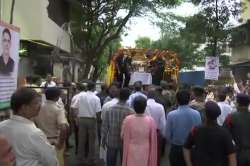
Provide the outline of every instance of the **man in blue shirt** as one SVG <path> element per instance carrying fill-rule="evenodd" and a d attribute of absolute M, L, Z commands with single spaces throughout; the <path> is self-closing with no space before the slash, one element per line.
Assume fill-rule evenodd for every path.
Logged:
<path fill-rule="evenodd" d="M 176 97 L 178 104 L 178 108 L 167 115 L 166 133 L 166 137 L 171 144 L 171 148 L 169 156 L 169 158 L 171 166 L 186 166 L 184 159 L 183 152 L 182 148 L 188 135 L 188 134 L 193 127 L 201 124 L 201 118 L 199 112 L 195 110 L 188 106 L 190 99 L 190 95 L 189 91 L 185 90 L 179 90 L 181 91 L 177 92 Z"/>

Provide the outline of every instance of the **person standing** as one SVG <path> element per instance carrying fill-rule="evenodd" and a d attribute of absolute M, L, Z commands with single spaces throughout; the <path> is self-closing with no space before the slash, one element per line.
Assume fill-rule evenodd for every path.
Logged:
<path fill-rule="evenodd" d="M 129 105 L 132 109 L 133 105 L 134 99 L 139 96 L 141 96 L 145 98 L 146 100 L 147 98 L 147 96 L 146 95 L 142 93 L 142 87 L 143 89 L 142 84 L 142 82 L 140 81 L 138 81 L 134 83 L 134 88 L 135 92 L 134 93 L 130 95 L 128 102 Z"/>
<path fill-rule="evenodd" d="M 95 94 L 95 83 L 91 81 L 88 81 L 87 86 L 87 92 L 84 92 L 80 94 L 79 99 L 74 107 L 74 108 L 78 110 L 77 117 L 78 117 L 79 129 L 79 135 L 78 139 L 79 143 L 78 148 L 78 160 L 79 164 L 83 164 L 83 163 L 91 165 L 95 162 L 95 143 L 96 137 L 97 127 L 96 125 L 99 120 L 100 122 L 101 106 L 100 100 Z M 88 149 L 89 153 L 87 155 L 86 152 L 87 152 L 86 145 L 88 142 Z"/>
<path fill-rule="evenodd" d="M 107 148 L 107 157 L 106 162 L 107 160 L 107 166 L 116 166 L 117 156 L 120 153 L 122 159 L 122 143 L 121 138 L 120 136 L 122 123 L 126 116 L 127 116 L 134 113 L 134 111 L 129 107 L 127 103 L 126 103 L 129 97 L 130 93 L 129 89 L 125 88 L 122 88 L 120 92 L 119 98 L 119 102 L 112 107 L 109 108 L 105 113 L 104 119 L 102 125 L 102 144 L 103 148 Z"/>
<path fill-rule="evenodd" d="M 133 106 L 136 113 L 135 115 L 131 115 L 127 116 L 123 122 L 121 134 L 121 136 L 123 140 L 123 155 L 122 166 L 157 166 L 157 132 L 156 134 L 157 127 L 154 121 L 151 117 L 144 114 L 146 108 L 147 102 L 147 101 L 144 97 L 140 96 L 139 96 L 134 99 L 134 101 Z"/>
<path fill-rule="evenodd" d="M 156 124 L 157 128 L 157 133 L 158 151 L 158 166 L 160 165 L 160 159 L 161 155 L 162 147 L 166 145 L 163 144 L 164 141 L 163 141 L 165 130 L 166 122 L 166 118 L 164 109 L 163 105 L 160 104 L 155 101 L 154 98 L 156 96 L 156 92 L 152 90 L 151 89 L 148 93 L 148 98 L 147 102 L 146 113 L 150 115 L 154 120 Z"/>
<path fill-rule="evenodd" d="M 197 86 L 196 86 L 192 88 L 192 94 L 194 98 L 195 99 L 191 101 L 190 106 L 192 108 L 198 111 L 199 111 L 203 123 L 205 120 L 205 92 L 204 88 Z"/>
<path fill-rule="evenodd" d="M 235 142 L 237 149 L 238 166 L 249 166 L 250 164 L 250 117 L 250 113 L 248 110 L 248 108 L 250 104 L 250 98 L 248 95 L 242 94 L 238 94 L 237 97 L 237 112 L 235 112 L 229 115 L 226 119 L 224 126 L 229 130 L 232 135 L 233 139 Z"/>
<path fill-rule="evenodd" d="M 37 116 L 40 110 L 41 102 L 41 98 L 37 92 L 32 89 L 28 88 L 19 88 L 11 97 L 11 108 L 14 114 L 11 118 L 0 123 L 0 133 L 4 135 L 7 139 L 11 145 L 16 158 L 16 166 L 57 166 L 57 158 L 55 148 L 48 141 L 46 136 L 40 129 L 36 127 L 34 123 L 31 119 Z"/>
<path fill-rule="evenodd" d="M 205 105 L 205 115 L 206 119 L 204 125 L 194 127 L 190 133 L 188 137 L 184 146 L 184 153 L 185 159 L 187 166 L 237 166 L 236 158 L 235 149 L 232 138 L 229 132 L 224 128 L 220 127 L 217 123 L 217 118 L 221 113 L 220 108 L 216 103 L 212 101 L 208 101 Z"/>
<path fill-rule="evenodd" d="M 52 76 L 51 74 L 48 74 L 46 80 L 47 81 L 42 82 L 40 86 L 41 87 L 47 88 L 50 87 L 56 87 L 56 83 L 53 81 Z"/>
<path fill-rule="evenodd" d="M 125 54 L 121 51 L 119 54 L 119 55 L 116 59 L 117 76 L 117 81 L 121 84 L 119 85 L 124 85 L 124 87 L 128 87 L 130 79 L 130 70 L 132 63 L 132 58 Z M 125 79 L 123 78 L 124 76 L 125 78 Z"/>
<path fill-rule="evenodd" d="M 189 132 L 191 131 L 192 127 L 196 126 L 201 124 L 201 118 L 199 112 L 193 109 L 188 105 L 190 100 L 190 95 L 189 91 L 185 90 L 181 90 L 177 92 L 176 97 L 178 105 L 177 109 L 173 111 L 168 113 L 167 117 L 166 126 L 166 136 L 167 140 L 171 143 L 171 147 L 169 157 L 170 162 L 171 166 L 186 166 L 183 155 L 183 153 L 182 149 Z"/>
<path fill-rule="evenodd" d="M 217 103 L 219 106 L 221 110 L 221 114 L 218 118 L 217 120 L 219 125 L 222 126 L 227 116 L 233 112 L 232 108 L 226 101 L 227 92 L 225 88 L 223 87 L 219 87 L 217 90 Z"/>
<path fill-rule="evenodd" d="M 59 166 L 64 166 L 64 154 L 65 144 L 67 133 L 67 132 L 69 125 L 65 115 L 65 110 L 58 106 L 57 102 L 61 94 L 61 93 L 60 89 L 56 88 L 47 88 L 45 92 L 46 100 L 45 104 L 41 106 L 41 110 L 39 113 L 37 117 L 35 117 L 35 122 L 38 128 L 40 128 L 46 135 L 51 145 L 55 145 L 57 151 L 57 155 L 59 163 Z"/>
<path fill-rule="evenodd" d="M 80 83 L 78 83 L 76 88 L 76 92 L 71 101 L 71 107 L 70 105 L 71 110 L 70 115 L 72 118 L 74 131 L 75 143 L 75 154 L 77 154 L 78 150 L 78 134 L 79 130 L 77 114 L 78 114 L 78 110 L 77 110 L 74 108 L 78 102 L 80 94 L 85 92 L 86 88 L 86 86 L 84 84 Z"/>

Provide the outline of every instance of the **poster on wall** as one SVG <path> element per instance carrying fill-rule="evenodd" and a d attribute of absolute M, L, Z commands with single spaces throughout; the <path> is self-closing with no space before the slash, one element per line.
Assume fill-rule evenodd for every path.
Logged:
<path fill-rule="evenodd" d="M 19 28 L 9 24 L 0 21 L 0 110 L 4 109 L 9 108 L 10 104 L 10 98 L 14 91 L 16 90 L 17 86 L 18 69 L 19 55 L 20 32 Z"/>
<path fill-rule="evenodd" d="M 219 57 L 206 57 L 205 73 L 205 79 L 208 80 L 218 80 L 219 74 Z"/>

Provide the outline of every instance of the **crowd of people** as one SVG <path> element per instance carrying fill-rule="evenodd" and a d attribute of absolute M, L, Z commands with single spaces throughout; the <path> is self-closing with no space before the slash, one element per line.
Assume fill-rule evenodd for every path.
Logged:
<path fill-rule="evenodd" d="M 100 157 L 107 166 L 114 166 L 118 164 L 124 166 L 160 166 L 162 158 L 166 152 L 171 166 L 250 166 L 250 114 L 249 110 L 250 100 L 249 92 L 246 88 L 242 91 L 233 87 L 210 86 L 206 87 L 181 85 L 176 86 L 172 83 L 161 81 L 160 86 L 143 86 L 139 80 L 131 87 L 121 87 L 119 83 L 114 82 L 108 87 L 103 84 L 98 92 L 95 82 L 87 81 L 83 84 L 77 84 L 75 93 L 71 100 L 70 111 L 65 111 L 64 104 L 60 99 L 63 92 L 50 80 L 40 85 L 45 88 L 42 92 L 45 97 L 43 101 L 40 94 L 32 88 L 23 87 L 18 89 L 11 97 L 11 107 L 13 114 L 10 119 L 0 122 L 0 166 L 64 166 L 65 154 L 67 141 L 70 135 L 70 129 L 74 129 L 75 137 L 76 160 L 79 166 L 87 165 L 91 166 L 96 164 Z M 166 143 L 171 146 L 169 152 L 165 148 Z"/>

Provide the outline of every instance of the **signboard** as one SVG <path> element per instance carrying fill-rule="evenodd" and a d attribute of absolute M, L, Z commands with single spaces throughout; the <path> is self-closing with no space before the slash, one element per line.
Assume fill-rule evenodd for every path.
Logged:
<path fill-rule="evenodd" d="M 7 108 L 9 108 L 10 104 L 10 98 L 14 91 L 16 90 L 17 86 L 18 67 L 19 57 L 19 51 L 20 33 L 20 29 L 14 26 L 0 21 L 0 110 Z"/>
<path fill-rule="evenodd" d="M 218 80 L 219 74 L 219 57 L 206 57 L 205 73 L 205 79 L 208 80 Z"/>

